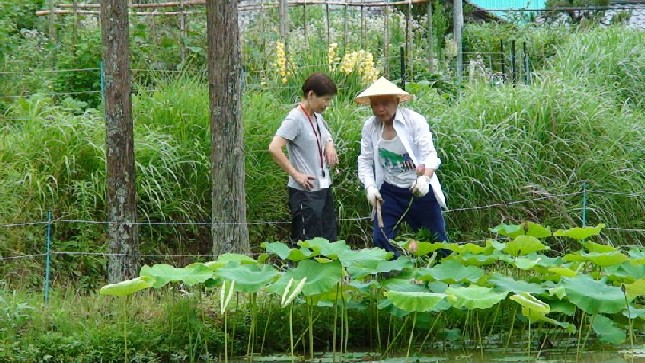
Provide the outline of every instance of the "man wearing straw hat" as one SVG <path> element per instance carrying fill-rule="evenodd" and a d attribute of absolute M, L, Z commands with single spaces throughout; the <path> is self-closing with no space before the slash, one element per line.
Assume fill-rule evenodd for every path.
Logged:
<path fill-rule="evenodd" d="M 355 98 L 355 102 L 362 105 L 370 105 L 373 113 L 363 126 L 361 141 L 361 152 L 358 158 L 358 170 L 359 178 L 366 190 L 368 201 L 376 211 L 377 216 L 374 220 L 373 241 L 375 245 L 393 253 L 398 257 L 400 252 L 388 241 L 395 238 L 401 220 L 405 220 L 415 232 L 424 227 L 434 235 L 434 242 L 447 240 L 444 221 L 441 208 L 446 206 L 445 199 L 436 172 L 441 162 L 432 141 L 432 135 L 425 117 L 407 108 L 399 106 L 401 102 L 411 100 L 413 96 L 382 77 Z M 441 250 L 440 254 L 445 256 L 448 250 Z"/>

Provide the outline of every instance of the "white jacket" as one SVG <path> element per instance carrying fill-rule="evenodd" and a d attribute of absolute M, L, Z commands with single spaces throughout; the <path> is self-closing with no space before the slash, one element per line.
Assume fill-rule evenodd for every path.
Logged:
<path fill-rule="evenodd" d="M 424 164 L 426 168 L 438 169 L 441 163 L 432 140 L 432 135 L 425 117 L 409 109 L 399 107 L 394 118 L 393 127 L 415 165 Z M 384 180 L 383 170 L 378 160 L 378 144 L 382 131 L 382 124 L 373 115 L 364 124 L 361 137 L 361 152 L 358 158 L 358 172 L 359 178 L 364 187 L 376 186 L 379 190 Z M 441 207 L 446 208 L 446 199 L 435 171 L 430 181 L 434 194 Z"/>

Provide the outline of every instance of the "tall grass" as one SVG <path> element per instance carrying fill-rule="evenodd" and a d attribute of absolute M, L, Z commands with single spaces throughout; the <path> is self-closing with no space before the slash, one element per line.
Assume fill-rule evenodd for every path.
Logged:
<path fill-rule="evenodd" d="M 528 219 L 558 227 L 582 224 L 582 196 L 576 193 L 586 181 L 589 189 L 586 224 L 607 223 L 609 227 L 644 228 L 645 155 L 642 99 L 643 75 L 643 35 L 629 30 L 609 28 L 572 35 L 531 86 L 491 88 L 482 84 L 469 86 L 458 101 L 439 95 L 435 89 L 420 85 L 413 88 L 418 97 L 408 105 L 428 117 L 443 164 L 439 172 L 452 210 L 446 213 L 451 240 L 482 239 L 491 225 Z M 182 76 L 157 82 L 155 91 L 141 92 L 134 97 L 135 146 L 140 220 L 151 224 L 142 227 L 142 253 L 209 253 L 209 226 L 195 223 L 210 220 L 210 141 L 207 86 L 201 77 Z M 48 209 L 59 219 L 105 221 L 105 176 L 104 125 L 99 111 L 81 113 L 71 104 L 57 104 L 47 97 L 35 96 L 12 105 L 8 115 L 23 121 L 4 122 L 0 140 L 0 223 L 44 221 Z M 253 245 L 269 240 L 284 240 L 288 237 L 287 175 L 278 168 L 266 150 L 273 135 L 295 101 L 269 86 L 246 85 L 243 100 L 243 119 L 245 130 L 247 214 Z M 337 207 L 341 221 L 340 237 L 359 246 L 371 241 L 369 210 L 356 171 L 361 126 L 371 110 L 351 103 L 353 92 L 343 90 L 324 115 L 335 135 L 341 163 L 333 174 Z M 105 251 L 104 225 L 83 223 L 56 223 L 54 250 Z M 33 227 L 22 229 L 0 229 L 0 253 L 6 255 L 41 253 L 42 231 Z M 79 279 L 87 275 L 101 276 L 104 260 L 56 257 L 56 277 Z M 642 242 L 643 234 L 610 230 L 604 236 L 616 245 Z M 24 272 L 34 266 L 31 260 L 17 264 L 3 264 L 0 276 L 9 276 L 11 267 Z M 180 225 L 160 225 L 156 222 L 188 222 Z M 492 204 L 498 204 L 490 208 L 459 210 Z M 598 55 L 592 61 L 579 54 Z M 303 79 L 291 80 L 294 89 Z M 523 203 L 505 203 L 526 199 Z"/>

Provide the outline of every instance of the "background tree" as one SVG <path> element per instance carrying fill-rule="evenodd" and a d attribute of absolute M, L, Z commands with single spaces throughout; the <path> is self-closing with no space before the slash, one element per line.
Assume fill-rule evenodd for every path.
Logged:
<path fill-rule="evenodd" d="M 546 9 L 570 8 L 564 11 L 569 17 L 572 23 L 576 24 L 580 23 L 583 19 L 591 19 L 601 17 L 605 12 L 596 8 L 603 8 L 609 5 L 610 0 L 547 0 L 546 5 Z M 551 18 L 557 17 L 559 12 L 553 12 L 549 14 Z M 590 9 L 582 9 L 578 10 L 574 8 L 584 8 L 587 7 Z"/>
<path fill-rule="evenodd" d="M 100 9 L 105 79 L 105 115 L 106 137 L 107 185 L 108 232 L 109 240 L 108 281 L 113 283 L 138 276 L 140 261 L 137 239 L 136 212 L 135 168 L 130 75 L 128 32 L 129 25 L 128 12 L 128 0 L 103 0 Z"/>
<path fill-rule="evenodd" d="M 210 107 L 212 199 L 212 223 L 213 252 L 214 256 L 232 251 L 245 253 L 249 251 L 249 235 L 246 223 L 246 204 L 244 158 L 244 135 L 241 114 L 241 62 L 238 21 L 237 1 L 215 0 L 207 0 L 206 5 L 207 18 L 208 62 Z"/>

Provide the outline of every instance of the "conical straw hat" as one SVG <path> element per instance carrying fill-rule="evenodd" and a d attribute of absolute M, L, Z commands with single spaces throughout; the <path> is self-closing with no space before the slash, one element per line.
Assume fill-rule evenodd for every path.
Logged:
<path fill-rule="evenodd" d="M 383 76 L 377 80 L 370 86 L 362 92 L 354 100 L 357 104 L 370 105 L 370 97 L 379 96 L 393 95 L 398 97 L 399 102 L 407 101 L 413 99 L 413 95 L 403 90 L 385 78 Z"/>

